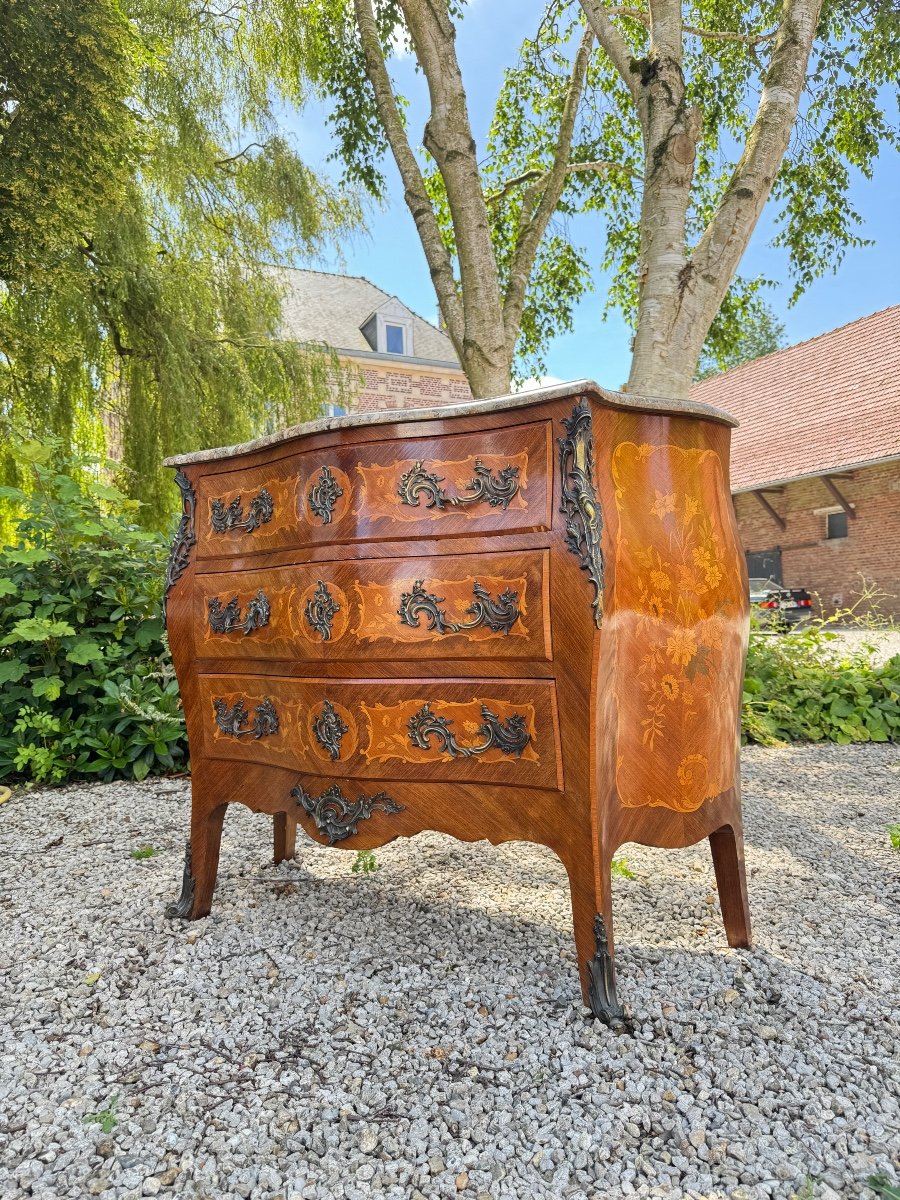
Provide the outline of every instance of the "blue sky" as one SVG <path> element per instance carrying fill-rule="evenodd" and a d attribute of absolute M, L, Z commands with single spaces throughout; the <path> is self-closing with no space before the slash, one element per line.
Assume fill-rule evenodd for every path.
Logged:
<path fill-rule="evenodd" d="M 740 269 L 747 277 L 761 274 L 780 283 L 766 297 L 785 325 L 788 342 L 794 344 L 900 301 L 900 155 L 887 151 L 877 165 L 874 181 L 855 179 L 848 201 L 865 220 L 860 234 L 876 244 L 848 252 L 837 273 L 823 277 L 790 309 L 787 303 L 791 289 L 786 254 L 769 246 L 773 231 L 771 210 L 765 210 Z M 390 187 L 389 203 L 383 209 L 371 204 L 368 214 L 369 234 L 358 236 L 343 246 L 343 270 L 366 277 L 429 319 L 436 318 L 436 300 L 414 225 L 407 211 L 392 159 L 384 164 Z M 457 48 L 468 90 L 470 111 L 477 142 L 482 145 L 505 65 L 513 61 L 521 37 L 530 32 L 522 26 L 522 0 L 470 0 L 459 30 Z M 609 387 L 619 388 L 628 374 L 630 331 L 616 314 L 602 321 L 605 292 L 603 277 L 596 271 L 596 291 L 586 297 L 576 312 L 574 332 L 556 337 L 547 356 L 547 374 L 563 379 L 590 377 Z M 326 161 L 333 147 L 321 107 L 312 106 L 289 122 L 307 163 L 333 175 L 338 169 Z M 408 58 L 391 66 L 398 87 L 411 101 L 409 117 L 411 135 L 419 141 L 427 109 L 423 82 Z M 603 226 L 595 219 L 593 225 L 574 225 L 573 236 L 583 245 L 596 247 L 599 261 Z M 324 265 L 326 269 L 342 269 L 334 259 Z"/>

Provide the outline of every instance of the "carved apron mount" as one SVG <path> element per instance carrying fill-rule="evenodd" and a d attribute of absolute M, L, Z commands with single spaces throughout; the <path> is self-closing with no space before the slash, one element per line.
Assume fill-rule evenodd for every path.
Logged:
<path fill-rule="evenodd" d="M 290 793 L 302 809 L 312 818 L 319 833 L 327 838 L 329 846 L 355 835 L 360 821 L 369 818 L 376 809 L 388 814 L 401 813 L 405 808 L 382 791 L 371 798 L 361 795 L 353 802 L 343 794 L 338 784 L 332 785 L 317 799 L 298 784 Z"/>

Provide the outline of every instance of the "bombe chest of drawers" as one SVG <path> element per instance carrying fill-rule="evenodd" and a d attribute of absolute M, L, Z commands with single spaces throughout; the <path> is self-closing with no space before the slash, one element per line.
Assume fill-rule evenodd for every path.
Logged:
<path fill-rule="evenodd" d="M 428 829 L 466 839 L 535 841 L 554 849 L 568 871 L 583 996 L 594 1013 L 615 1026 L 624 1018 L 615 990 L 610 879 L 613 853 L 625 841 L 679 848 L 709 837 L 728 940 L 749 945 L 738 770 L 740 695 L 748 616 L 747 586 L 728 487 L 730 418 L 707 406 L 623 396 L 583 382 L 449 409 L 371 414 L 321 420 L 246 445 L 173 459 L 184 507 L 165 582 L 167 628 L 184 703 L 192 762 L 192 817 L 182 892 L 168 915 L 194 919 L 210 912 L 224 815 L 233 801 L 274 816 L 275 861 L 292 856 L 297 823 L 321 843 L 359 851 Z"/>

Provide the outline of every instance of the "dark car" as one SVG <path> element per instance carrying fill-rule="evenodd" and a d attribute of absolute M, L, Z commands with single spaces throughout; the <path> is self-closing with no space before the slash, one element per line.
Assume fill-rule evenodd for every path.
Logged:
<path fill-rule="evenodd" d="M 760 609 L 764 625 L 783 630 L 795 625 L 805 617 L 810 615 L 813 604 L 811 596 L 806 589 L 798 588 L 786 589 L 770 578 L 753 578 L 749 579 L 750 604 Z"/>

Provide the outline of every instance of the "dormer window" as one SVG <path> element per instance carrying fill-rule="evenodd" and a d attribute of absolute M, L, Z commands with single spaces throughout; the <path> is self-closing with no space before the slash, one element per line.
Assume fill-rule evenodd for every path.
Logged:
<path fill-rule="evenodd" d="M 381 354 L 411 357 L 414 355 L 413 338 L 413 316 L 398 301 L 392 300 L 387 302 L 369 317 L 360 328 L 362 333 L 372 350 Z"/>
<path fill-rule="evenodd" d="M 388 353 L 404 355 L 406 353 L 405 346 L 405 330 L 404 326 L 397 324 L 385 322 L 384 328 L 385 332 L 385 349 Z"/>

